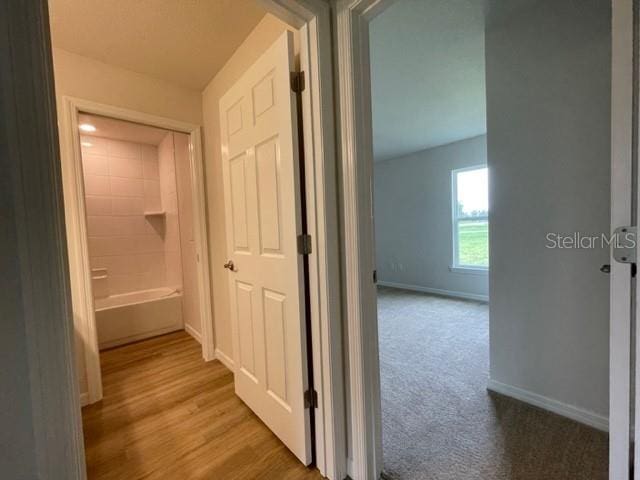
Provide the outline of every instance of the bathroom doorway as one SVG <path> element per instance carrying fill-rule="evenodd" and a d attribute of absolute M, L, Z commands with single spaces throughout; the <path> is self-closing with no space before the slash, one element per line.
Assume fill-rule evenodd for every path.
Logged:
<path fill-rule="evenodd" d="M 198 307 L 196 264 L 191 208 L 191 187 L 188 157 L 188 135 L 93 115 L 80 114 L 80 132 L 89 255 L 97 334 L 100 350 L 183 329 L 199 340 L 201 328 Z"/>
<path fill-rule="evenodd" d="M 211 311 L 205 225 L 203 174 L 200 162 L 199 129 L 131 112 L 109 111 L 110 107 L 89 104 L 67 98 L 69 128 L 61 130 L 69 136 L 69 147 L 73 149 L 73 165 L 66 165 L 65 178 L 75 182 L 75 201 L 67 202 L 67 227 L 70 240 L 70 263 L 74 281 L 82 283 L 84 298 L 74 298 L 75 336 L 82 406 L 91 404 L 103 399 L 101 357 L 106 350 L 176 332 L 183 332 L 202 345 L 202 358 L 208 359 L 212 350 Z"/>

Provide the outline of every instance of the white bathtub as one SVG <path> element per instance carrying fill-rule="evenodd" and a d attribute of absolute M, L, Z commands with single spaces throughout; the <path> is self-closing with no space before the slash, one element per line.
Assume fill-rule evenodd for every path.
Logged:
<path fill-rule="evenodd" d="M 182 296 L 179 289 L 171 288 L 159 288 L 157 289 L 134 292 L 95 299 L 95 312 L 99 346 L 102 349 L 111 347 L 178 330 L 183 329 L 182 306 Z"/>

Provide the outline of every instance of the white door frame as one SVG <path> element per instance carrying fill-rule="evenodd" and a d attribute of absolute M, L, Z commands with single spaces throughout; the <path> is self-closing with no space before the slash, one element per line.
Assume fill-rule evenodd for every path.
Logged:
<path fill-rule="evenodd" d="M 302 94 L 307 229 L 312 238 L 312 252 L 309 256 L 309 284 L 314 380 L 314 386 L 318 393 L 318 405 L 315 416 L 316 465 L 321 473 L 331 480 L 343 480 L 347 474 L 347 440 L 345 402 L 345 377 L 343 363 L 343 337 L 339 231 L 337 167 L 335 137 L 331 11 L 329 2 L 324 0 L 260 0 L 267 10 L 299 31 L 300 49 L 300 69 L 305 72 L 306 87 Z"/>
<path fill-rule="evenodd" d="M 380 396 L 376 296 L 373 274 L 375 269 L 373 227 L 373 168 L 370 70 L 369 53 L 369 22 L 397 0 L 336 0 L 336 43 L 339 95 L 339 133 L 341 152 L 344 228 L 345 288 L 348 301 L 345 307 L 348 327 L 347 347 L 349 372 L 349 403 L 352 446 L 351 451 L 351 476 L 356 480 L 377 480 L 381 476 L 382 464 Z M 632 0 L 612 0 L 613 12 L 612 179 L 612 227 L 629 224 L 631 220 L 631 103 L 632 41 Z M 629 425 L 629 387 L 630 349 L 629 345 L 630 285 L 629 265 L 616 264 L 612 259 L 611 292 L 611 365 L 615 365 L 617 374 L 611 377 L 611 397 L 618 400 L 611 403 L 611 423 Z M 610 480 L 629 480 L 624 467 L 629 462 L 629 453 L 622 439 L 613 434 L 610 439 Z"/>
<path fill-rule="evenodd" d="M 374 280 L 375 262 L 373 214 L 373 166 L 371 92 L 369 52 L 369 22 L 397 0 L 337 0 L 335 14 L 339 96 L 339 135 L 341 146 L 344 234 L 344 248 L 347 330 L 349 381 L 349 400 L 351 435 L 351 477 L 355 480 L 376 480 L 381 477 L 382 465 L 381 418 L 376 289 Z"/>
<path fill-rule="evenodd" d="M 6 140 L 22 161 L 19 167 L 25 174 L 31 190 L 15 196 L 17 208 L 34 214 L 33 205 L 47 206 L 43 211 L 52 213 L 44 223 L 40 214 L 26 215 L 20 219 L 21 230 L 33 240 L 23 243 L 25 280 L 41 287 L 38 295 L 29 295 L 31 309 L 38 309 L 38 315 L 25 317 L 27 346 L 30 353 L 30 374 L 35 394 L 33 424 L 39 468 L 45 477 L 84 480 L 86 476 L 77 384 L 74 380 L 75 362 L 72 341 L 74 326 L 68 307 L 66 283 L 69 269 L 64 252 L 57 239 L 64 238 L 63 205 L 55 200 L 60 194 L 57 129 L 52 117 L 55 103 L 47 8 L 45 0 L 26 0 L 2 10 L 5 14 L 0 22 L 7 45 L 6 51 L 17 54 L 3 56 L 2 61 L 6 91 L 14 93 L 30 110 L 19 115 L 19 127 L 30 134 L 31 143 L 25 142 L 23 136 L 12 136 Z M 339 228 L 334 111 L 333 75 L 330 3 L 323 0 L 261 0 L 267 9 L 301 31 L 301 64 L 307 73 L 307 88 L 303 96 L 304 136 L 309 227 L 313 236 L 313 253 L 310 257 L 310 278 L 314 373 L 319 400 L 316 416 L 317 467 L 330 480 L 343 480 L 346 474 L 346 433 L 341 310 Z M 50 248 L 38 244 L 38 240 L 51 242 L 58 249 L 27 271 L 29 260 L 41 259 L 39 253 Z M 17 115 L 15 110 L 3 109 L 2 123 L 12 125 Z M 76 155 L 77 144 L 67 138 L 62 145 L 66 154 Z M 83 254 L 74 251 L 72 260 L 78 269 Z M 37 234 L 50 227 L 56 229 L 57 237 L 47 234 Z M 42 100 L 37 107 L 28 102 L 35 98 Z M 44 311 L 48 314 L 45 327 L 37 328 L 44 320 Z M 42 160 L 45 151 L 50 153 L 48 163 Z M 126 111 L 111 112 L 110 116 L 120 113 L 126 117 Z M 50 452 L 62 452 L 53 458 Z M 82 216 L 77 212 L 76 225 Z M 71 131 L 65 126 L 62 133 Z M 72 181 L 71 190 L 77 192 Z"/>
<path fill-rule="evenodd" d="M 133 122 L 189 135 L 189 156 L 191 176 L 195 244 L 198 261 L 197 266 L 202 352 L 205 361 L 215 360 L 215 353 L 208 254 L 209 250 L 206 226 L 206 206 L 204 170 L 200 126 L 81 99 L 65 96 L 62 100 L 63 114 L 60 129 L 62 167 L 72 299 L 76 329 L 83 340 L 88 392 L 81 392 L 81 405 L 98 402 L 102 397 L 102 388 L 98 342 L 90 269 L 86 217 L 86 206 L 78 119 L 80 113 L 94 114 L 120 120 Z"/>
<path fill-rule="evenodd" d="M 632 185 L 633 161 L 633 106 L 634 0 L 612 0 L 612 50 L 611 141 L 611 225 L 612 233 L 618 226 L 633 225 L 631 200 L 633 193 Z M 611 255 L 610 296 L 610 363 L 609 434 L 609 480 L 628 480 L 630 456 L 631 366 L 631 304 L 632 292 L 630 265 L 616 262 Z M 636 441 L 635 471 L 638 472 L 638 442 Z M 636 368 L 636 393 L 639 386 L 637 382 L 639 373 Z M 639 419 L 636 409 L 636 433 Z"/>

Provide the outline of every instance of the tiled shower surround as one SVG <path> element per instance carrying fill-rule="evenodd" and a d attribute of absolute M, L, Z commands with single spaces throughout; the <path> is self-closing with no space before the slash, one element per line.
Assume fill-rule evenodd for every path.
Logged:
<path fill-rule="evenodd" d="M 96 137 L 82 136 L 81 141 L 85 188 L 89 251 L 93 282 L 94 296 L 101 297 L 167 286 L 174 287 L 182 285 L 181 274 L 179 234 L 176 193 L 175 168 L 173 153 L 173 135 L 169 133 L 160 146 L 163 156 L 159 158 L 159 148 L 155 146 Z M 166 210 L 167 214 L 161 215 Z"/>

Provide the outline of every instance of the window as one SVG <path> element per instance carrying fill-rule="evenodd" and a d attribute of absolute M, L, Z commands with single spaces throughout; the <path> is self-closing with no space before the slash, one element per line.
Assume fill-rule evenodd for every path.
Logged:
<path fill-rule="evenodd" d="M 460 169 L 452 171 L 453 250 L 453 261 L 452 270 L 463 271 L 486 271 L 489 266 L 488 209 L 488 170 L 485 166 Z"/>

